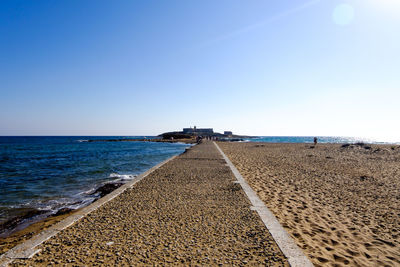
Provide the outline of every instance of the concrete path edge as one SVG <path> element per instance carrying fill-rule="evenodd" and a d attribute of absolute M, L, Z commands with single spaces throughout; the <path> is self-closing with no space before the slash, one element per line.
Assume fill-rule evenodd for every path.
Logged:
<path fill-rule="evenodd" d="M 282 252 L 288 260 L 290 266 L 297 267 L 309 267 L 314 266 L 282 226 L 273 214 L 267 207 L 264 202 L 260 199 L 254 190 L 250 187 L 242 176 L 237 169 L 216 143 L 214 141 L 214 144 L 223 157 L 227 164 L 229 166 L 237 180 L 237 181 L 241 186 L 249 199 L 252 205 L 251 209 L 257 212 L 263 222 L 275 241 Z"/>
<path fill-rule="evenodd" d="M 0 256 L 0 266 L 4 267 L 11 263 L 16 259 L 25 259 L 33 257 L 37 253 L 41 250 L 36 248 L 36 247 L 76 222 L 93 211 L 97 209 L 106 203 L 110 201 L 122 193 L 126 190 L 131 187 L 154 171 L 162 166 L 168 162 L 176 158 L 178 155 L 171 157 L 164 161 L 160 163 L 134 178 L 133 180 L 125 184 L 113 191 L 109 194 L 101 198 L 89 205 L 83 208 L 72 215 L 66 218 L 58 223 L 39 233 L 30 239 L 21 244 L 20 244 L 9 250 Z"/>

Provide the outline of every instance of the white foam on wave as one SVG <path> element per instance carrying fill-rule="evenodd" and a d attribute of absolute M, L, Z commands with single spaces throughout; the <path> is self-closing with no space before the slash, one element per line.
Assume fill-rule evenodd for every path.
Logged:
<path fill-rule="evenodd" d="M 111 178 L 119 178 L 116 180 L 120 181 L 131 180 L 135 178 L 136 177 L 137 177 L 136 175 L 122 174 L 114 173 L 112 173 L 108 176 Z"/>
<path fill-rule="evenodd" d="M 66 208 L 76 209 L 86 205 L 91 202 L 96 198 L 92 197 L 77 197 L 77 195 L 75 196 L 65 197 L 58 199 L 49 200 L 36 203 L 34 207 L 39 210 L 50 211 L 55 214 L 59 209 Z"/>
<path fill-rule="evenodd" d="M 66 205 L 65 208 L 68 208 L 74 210 L 82 208 L 90 204 L 95 200 L 96 200 L 96 197 L 87 197 L 83 199 L 81 199 L 81 201 Z"/>
<path fill-rule="evenodd" d="M 77 140 L 77 142 L 88 142 L 90 140 Z"/>

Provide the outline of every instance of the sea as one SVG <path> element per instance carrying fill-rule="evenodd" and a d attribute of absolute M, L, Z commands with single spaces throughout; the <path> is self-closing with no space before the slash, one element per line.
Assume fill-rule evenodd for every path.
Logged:
<path fill-rule="evenodd" d="M 92 203 L 95 199 L 99 198 L 99 194 L 94 194 L 98 188 L 106 183 L 115 182 L 123 183 L 133 179 L 138 175 L 174 155 L 182 153 L 189 145 L 181 143 L 168 143 L 133 141 L 117 142 L 108 142 L 104 141 L 88 142 L 88 140 L 127 139 L 151 139 L 155 137 L 133 136 L 109 136 L 105 137 L 96 136 L 67 137 L 0 137 L 0 225 L 17 217 L 23 217 L 25 221 L 35 221 L 26 214 L 30 214 L 34 217 L 45 217 L 56 213 L 62 209 L 77 209 Z M 10 233 L 10 229 L 2 229 L 0 237 Z"/>
<path fill-rule="evenodd" d="M 314 136 L 260 136 L 256 138 L 246 138 L 245 141 L 250 142 L 256 142 L 279 143 L 314 143 Z M 356 143 L 360 142 L 370 144 L 400 144 L 397 142 L 385 142 L 372 139 L 355 137 L 351 137 L 329 136 L 316 136 L 318 143 Z"/>

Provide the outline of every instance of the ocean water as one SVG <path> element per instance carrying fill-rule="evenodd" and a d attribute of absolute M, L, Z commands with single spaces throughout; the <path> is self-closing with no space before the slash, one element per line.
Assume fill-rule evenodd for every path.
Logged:
<path fill-rule="evenodd" d="M 89 139 L 106 139 L 139 138 L 144 137 L 122 137 L 115 136 L 111 137 L 0 137 L 0 224 L 19 214 L 23 211 L 32 209 L 45 211 L 51 214 L 63 208 L 70 208 L 75 209 L 87 205 L 99 197 L 92 193 L 102 184 L 113 181 L 127 181 L 172 156 L 183 152 L 188 145 L 177 143 L 133 142 L 84 142 Z"/>
<path fill-rule="evenodd" d="M 253 142 L 257 142 L 280 143 L 313 143 L 314 136 L 261 136 L 257 138 L 246 139 L 246 141 Z M 372 144 L 380 144 L 391 143 L 389 142 L 380 142 L 375 140 L 362 138 L 352 137 L 325 136 L 317 136 L 318 140 L 318 143 L 353 143 L 360 142 Z"/>

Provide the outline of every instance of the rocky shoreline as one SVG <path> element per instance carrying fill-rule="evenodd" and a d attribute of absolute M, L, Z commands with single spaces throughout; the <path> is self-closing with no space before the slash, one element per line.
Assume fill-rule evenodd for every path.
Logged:
<path fill-rule="evenodd" d="M 74 213 L 84 207 L 83 205 L 80 209 L 72 209 L 67 207 L 59 209 L 55 213 L 49 210 L 40 210 L 31 208 L 23 209 L 20 212 L 10 219 L 0 224 L 0 255 L 4 253 L 9 249 L 22 242 L 25 241 L 37 233 L 51 226 L 67 216 Z M 95 196 L 94 202 L 115 190 L 124 184 L 123 182 L 115 181 L 110 181 L 112 182 L 105 183 L 100 186 L 89 195 Z"/>

